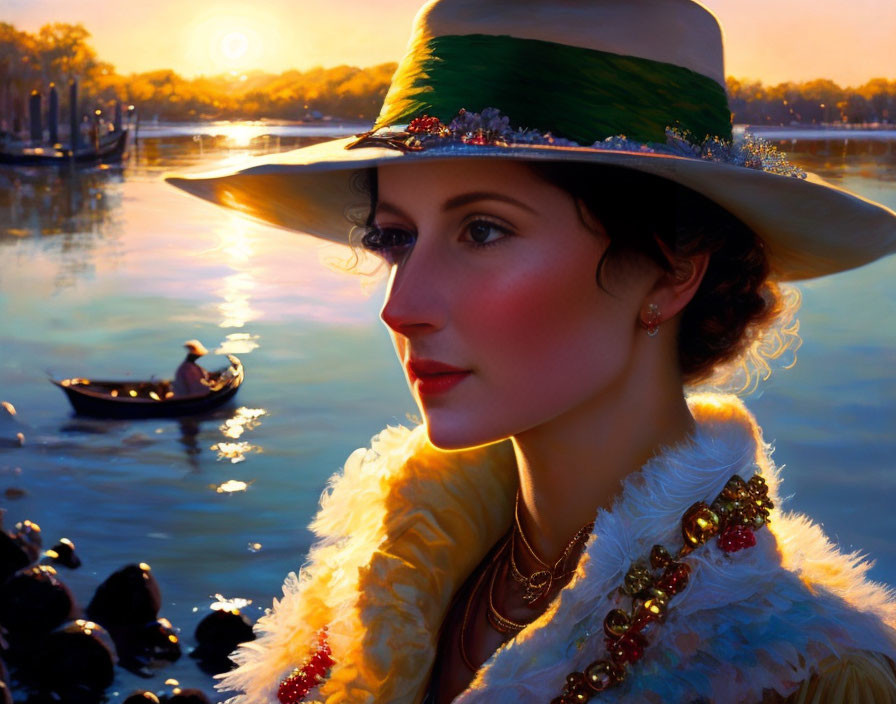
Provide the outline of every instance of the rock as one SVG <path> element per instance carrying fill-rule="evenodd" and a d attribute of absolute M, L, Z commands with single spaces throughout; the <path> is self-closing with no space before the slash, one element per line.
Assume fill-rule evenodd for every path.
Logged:
<path fill-rule="evenodd" d="M 256 639 L 251 623 L 238 609 L 222 610 L 213 610 L 198 623 L 194 636 L 199 646 L 191 653 L 191 657 L 200 661 L 200 665 L 204 671 L 215 674 L 229 670 L 233 666 L 228 657 L 238 644 Z"/>
<path fill-rule="evenodd" d="M 4 531 L 0 531 L 0 585 L 4 582 L 16 572 L 32 563 L 29 555 L 19 542 L 18 542 L 9 534 Z"/>
<path fill-rule="evenodd" d="M 175 689 L 172 695 L 163 700 L 168 704 L 211 704 L 209 699 L 200 689 L 187 688 L 182 689 Z"/>
<path fill-rule="evenodd" d="M 159 704 L 159 698 L 154 693 L 144 690 L 135 691 L 123 700 L 122 704 Z"/>
<path fill-rule="evenodd" d="M 38 658 L 34 659 L 27 674 L 29 683 L 39 686 L 41 690 L 58 695 L 65 702 L 74 701 L 95 702 L 114 679 L 114 666 L 117 660 L 114 644 L 106 631 L 96 623 L 80 619 L 65 624 L 47 636 Z"/>
<path fill-rule="evenodd" d="M 29 520 L 25 520 L 15 524 L 14 528 L 13 539 L 20 544 L 29 556 L 31 563 L 36 562 L 40 557 L 42 546 L 42 539 L 41 530 L 39 525 Z"/>
<path fill-rule="evenodd" d="M 24 639 L 28 640 L 48 633 L 72 617 L 76 609 L 73 597 L 67 586 L 57 579 L 55 569 L 46 564 L 19 571 L 0 587 L 0 623 L 8 630 L 11 641 Z"/>
<path fill-rule="evenodd" d="M 80 567 L 82 563 L 75 551 L 75 547 L 72 541 L 66 538 L 62 538 L 54 546 L 44 553 L 46 557 L 55 564 L 61 565 L 73 569 Z"/>
<path fill-rule="evenodd" d="M 108 628 L 114 628 L 122 626 L 138 626 L 156 620 L 161 604 L 160 590 L 148 564 L 142 563 L 128 565 L 114 573 L 99 586 L 87 608 L 87 613 L 90 618 Z"/>
<path fill-rule="evenodd" d="M 0 704 L 13 704 L 12 696 L 8 686 L 9 680 L 9 676 L 5 665 L 2 659 L 0 659 Z"/>
<path fill-rule="evenodd" d="M 181 655 L 180 639 L 172 625 L 167 619 L 162 618 L 138 627 L 130 627 L 113 632 L 122 667 L 142 676 L 149 677 L 157 670 L 179 659 Z"/>

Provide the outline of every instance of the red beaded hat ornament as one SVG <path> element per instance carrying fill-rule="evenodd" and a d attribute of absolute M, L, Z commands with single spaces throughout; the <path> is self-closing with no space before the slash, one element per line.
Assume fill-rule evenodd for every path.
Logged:
<path fill-rule="evenodd" d="M 280 704 L 298 704 L 303 701 L 310 691 L 320 684 L 325 681 L 330 669 L 334 663 L 327 639 L 325 626 L 317 635 L 317 646 L 314 652 L 309 656 L 301 667 L 296 668 L 285 678 L 280 683 L 277 695 Z"/>
<path fill-rule="evenodd" d="M 773 508 L 764 479 L 757 473 L 747 482 L 737 475 L 731 477 L 722 491 L 710 505 L 698 500 L 685 512 L 681 524 L 683 545 L 674 557 L 662 545 L 655 545 L 650 552 L 649 564 L 637 563 L 630 568 L 619 591 L 631 600 L 630 610 L 613 609 L 605 616 L 604 625 L 606 655 L 590 664 L 584 670 L 570 673 L 560 696 L 553 699 L 550 704 L 569 704 L 586 702 L 599 693 L 622 684 L 626 678 L 628 667 L 641 659 L 649 642 L 647 636 L 666 616 L 670 601 L 687 586 L 691 568 L 684 558 L 714 537 L 722 550 L 731 553 L 754 546 L 756 542 L 754 532 L 769 523 L 769 511 Z"/>

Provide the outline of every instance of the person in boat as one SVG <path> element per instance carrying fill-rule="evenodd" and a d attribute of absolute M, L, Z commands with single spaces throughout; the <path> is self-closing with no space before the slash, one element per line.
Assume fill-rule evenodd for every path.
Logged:
<path fill-rule="evenodd" d="M 192 194 L 298 231 L 354 244 L 383 258 L 390 274 L 382 315 L 425 423 L 413 429 L 389 427 L 350 457 L 325 494 L 311 528 L 318 537 L 303 568 L 285 579 L 282 598 L 256 625 L 257 640 L 238 649 L 220 685 L 240 704 L 314 702 L 689 702 L 896 702 L 896 606 L 891 592 L 868 581 L 856 557 L 842 554 L 809 518 L 781 510 L 780 477 L 758 425 L 740 398 L 717 389 L 749 388 L 770 362 L 799 345 L 793 318 L 799 296 L 784 284 L 857 267 L 896 251 L 896 213 L 807 175 L 770 147 L 751 137 L 734 142 L 725 91 L 720 27 L 708 10 L 689 0 L 570 2 L 490 0 L 431 0 L 418 13 L 411 41 L 372 133 L 288 153 L 242 172 L 168 181 Z"/>
<path fill-rule="evenodd" d="M 187 353 L 186 357 L 177 369 L 174 377 L 172 390 L 175 397 L 200 394 L 209 392 L 208 379 L 208 372 L 197 363 L 198 358 L 205 355 L 209 352 L 200 341 L 193 339 L 184 343 Z"/>

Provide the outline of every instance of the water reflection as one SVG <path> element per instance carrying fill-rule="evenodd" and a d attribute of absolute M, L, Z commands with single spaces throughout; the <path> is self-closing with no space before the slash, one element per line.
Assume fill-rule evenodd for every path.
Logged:
<path fill-rule="evenodd" d="M 250 304 L 251 295 L 255 288 L 255 283 L 250 274 L 246 272 L 240 272 L 223 278 L 221 287 L 217 292 L 224 300 L 217 306 L 222 317 L 219 327 L 226 328 L 241 328 L 249 321 L 257 317 L 257 312 L 253 310 Z"/>
<path fill-rule="evenodd" d="M 247 430 L 251 430 L 257 427 L 261 421 L 257 420 L 267 412 L 263 409 L 252 409 L 241 406 L 232 418 L 227 419 L 219 429 L 227 438 L 234 439 L 238 439 Z"/>
<path fill-rule="evenodd" d="M 299 148 L 331 139 L 333 135 L 323 133 L 315 136 L 271 135 L 272 126 L 234 124 L 225 126 L 192 125 L 182 134 L 172 134 L 166 133 L 162 136 L 138 137 L 132 149 L 128 168 L 136 175 L 158 174 L 165 171 L 189 168 L 198 164 L 235 157 L 258 156 Z M 195 134 L 196 129 L 201 129 L 203 133 Z M 209 134 L 206 130 L 212 130 L 215 134 Z"/>
<path fill-rule="evenodd" d="M 178 442 L 183 446 L 187 461 L 191 468 L 195 470 L 199 470 L 199 456 L 202 451 L 197 438 L 200 430 L 200 424 L 198 420 L 194 418 L 186 417 L 178 420 L 180 432 Z"/>
<path fill-rule="evenodd" d="M 0 217 L 0 242 L 32 235 L 52 235 L 91 232 L 101 232 L 103 224 L 112 219 L 120 203 L 123 173 L 121 168 L 63 169 L 51 168 L 0 168 L 0 207 L 3 213 Z"/>
<path fill-rule="evenodd" d="M 231 333 L 226 336 L 224 340 L 215 351 L 215 354 L 219 354 L 223 355 L 228 354 L 246 354 L 259 347 L 258 341 L 261 336 L 249 333 Z"/>
<path fill-rule="evenodd" d="M 850 139 L 847 133 L 840 138 L 822 139 L 807 138 L 804 133 L 796 138 L 775 140 L 774 144 L 791 156 L 792 160 L 808 170 L 815 172 L 829 179 L 840 180 L 851 173 L 876 181 L 896 181 L 896 135 L 889 133 L 887 137 L 882 136 L 877 139 Z"/>

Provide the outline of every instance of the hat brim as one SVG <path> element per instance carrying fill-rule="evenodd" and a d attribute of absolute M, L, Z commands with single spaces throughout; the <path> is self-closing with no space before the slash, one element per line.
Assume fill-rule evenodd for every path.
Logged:
<path fill-rule="evenodd" d="M 192 176 L 167 176 L 165 181 L 191 194 L 264 222 L 347 245 L 351 229 L 369 209 L 368 196 L 357 187 L 356 172 L 383 164 L 410 163 L 448 159 L 499 159 L 587 162 L 625 167 L 662 177 L 699 192 L 719 204 L 754 230 L 767 244 L 774 277 L 791 282 L 856 268 L 896 251 L 896 212 L 828 183 L 812 173 L 803 179 L 720 162 L 661 154 L 576 147 L 514 145 L 510 147 L 458 144 L 408 153 L 390 147 L 370 146 L 346 149 L 356 139 L 346 138 L 251 160 L 237 172 L 232 169 Z"/>

